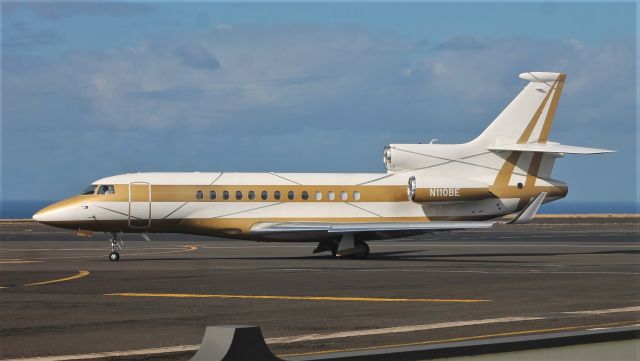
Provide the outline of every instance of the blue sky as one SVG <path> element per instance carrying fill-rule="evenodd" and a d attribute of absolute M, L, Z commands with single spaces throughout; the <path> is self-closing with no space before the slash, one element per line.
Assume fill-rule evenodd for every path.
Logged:
<path fill-rule="evenodd" d="M 441 143 L 465 142 L 481 132 L 525 84 L 516 75 L 525 71 L 561 71 L 569 73 L 551 139 L 561 143 L 617 149 L 617 154 L 588 157 L 568 157 L 555 163 L 554 177 L 570 182 L 569 199 L 576 201 L 636 201 L 636 11 L 634 3 L 175 3 L 158 2 L 122 3 L 2 2 L 2 199 L 57 199 L 72 195 L 94 180 L 108 175 L 141 171 L 226 171 L 383 172 L 382 147 L 389 143 L 423 142 L 438 137 Z"/>

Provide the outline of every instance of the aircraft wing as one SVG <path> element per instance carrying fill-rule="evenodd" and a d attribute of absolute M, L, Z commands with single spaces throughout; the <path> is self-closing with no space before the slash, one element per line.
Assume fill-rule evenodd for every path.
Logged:
<path fill-rule="evenodd" d="M 383 232 L 405 232 L 422 231 L 427 232 L 461 230 L 466 229 L 478 229 L 491 228 L 494 224 L 502 222 L 490 221 L 441 221 L 419 222 L 319 222 L 306 221 L 308 222 L 258 222 L 251 227 L 251 233 L 262 235 L 307 234 L 311 233 L 320 234 L 324 233 L 337 235 L 344 234 Z M 530 222 L 535 216 L 547 193 L 543 192 L 531 200 L 527 206 L 509 223 L 516 224 L 522 224 Z"/>
<path fill-rule="evenodd" d="M 489 228 L 498 222 L 488 221 L 435 221 L 433 222 L 358 222 L 340 223 L 318 222 L 260 222 L 253 225 L 251 229 L 252 233 L 265 235 L 270 234 L 300 233 L 313 232 L 326 232 L 332 234 L 361 233 L 366 232 L 420 231 L 441 231 L 484 228 Z"/>

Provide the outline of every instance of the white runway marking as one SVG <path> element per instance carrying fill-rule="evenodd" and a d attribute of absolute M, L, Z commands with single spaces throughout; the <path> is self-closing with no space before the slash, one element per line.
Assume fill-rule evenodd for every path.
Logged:
<path fill-rule="evenodd" d="M 610 309 L 597 310 L 577 311 L 563 312 L 561 313 L 568 314 L 594 315 L 607 314 L 613 313 L 632 312 L 639 312 L 640 310 L 640 306 L 635 306 L 633 307 L 620 308 Z"/>
<path fill-rule="evenodd" d="M 267 339 L 267 343 L 276 344 L 329 339 L 363 336 L 397 333 L 403 333 L 436 329 L 478 325 L 535 320 L 546 319 L 543 317 L 508 317 L 504 318 L 500 318 L 468 321 L 446 322 L 441 323 L 392 327 L 352 331 L 348 331 L 320 334 L 310 334 L 308 335 L 272 338 Z"/>
<path fill-rule="evenodd" d="M 397 246 L 402 247 L 421 246 L 429 248 L 430 247 L 470 247 L 468 248 L 477 247 L 513 247 L 534 248 L 538 247 L 543 248 L 640 248 L 640 245 L 631 244 L 627 245 L 583 245 L 561 244 L 483 244 L 465 243 L 461 244 L 459 243 L 431 244 L 425 241 L 418 241 L 414 243 L 392 243 L 394 242 L 377 243 L 371 242 L 371 246 L 380 247 L 392 247 Z"/>
<path fill-rule="evenodd" d="M 121 351 L 105 352 L 82 354 L 70 355 L 50 356 L 27 358 L 4 360 L 7 361 L 53 361 L 76 360 L 98 359 L 112 357 L 127 357 L 141 355 L 147 355 L 178 352 L 189 351 L 194 351 L 199 349 L 199 345 L 185 345 L 183 346 L 175 346 L 156 348 Z"/>
<path fill-rule="evenodd" d="M 640 273 L 628 272 L 600 271 L 556 271 L 534 270 L 520 270 L 498 271 L 472 270 L 452 270 L 448 271 L 444 270 L 405 270 L 371 269 L 354 269 L 352 270 L 345 270 L 344 271 L 355 272 L 417 272 L 440 273 L 469 273 L 492 274 L 569 274 L 600 274 L 623 275 L 640 275 Z M 342 271 L 344 270 L 334 270 L 335 271 Z"/>
<path fill-rule="evenodd" d="M 595 274 L 620 275 L 630 275 L 635 276 L 640 275 L 640 272 L 627 272 L 605 271 L 551 271 L 531 269 L 527 270 L 454 270 L 441 270 L 419 269 L 396 269 L 380 268 L 376 269 L 340 268 L 328 268 L 279 268 L 275 269 L 257 268 L 251 270 L 258 270 L 264 272 L 284 272 L 288 271 L 309 272 L 414 272 L 437 273 L 465 273 L 488 274 L 524 274 L 528 275 L 533 274 Z M 216 268 L 213 270 L 227 270 L 231 268 Z"/>
<path fill-rule="evenodd" d="M 587 330 L 589 331 L 606 330 L 611 329 L 616 327 L 595 327 L 597 328 L 591 328 Z M 640 324 L 635 324 L 626 326 L 627 327 L 639 327 L 640 325 Z"/>

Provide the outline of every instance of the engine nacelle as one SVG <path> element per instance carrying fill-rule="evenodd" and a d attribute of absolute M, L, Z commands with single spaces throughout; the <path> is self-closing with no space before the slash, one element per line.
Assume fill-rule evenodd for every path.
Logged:
<path fill-rule="evenodd" d="M 413 176 L 409 178 L 407 191 L 409 200 L 418 203 L 442 203 L 468 201 L 487 199 L 495 197 L 489 190 L 489 185 L 484 183 L 466 179 L 453 177 L 425 176 Z"/>
<path fill-rule="evenodd" d="M 450 159 L 456 159 L 471 153 L 472 151 L 468 149 L 468 143 L 463 144 L 392 144 L 385 146 L 383 160 L 387 171 L 394 172 L 429 167 L 445 162 Z"/>

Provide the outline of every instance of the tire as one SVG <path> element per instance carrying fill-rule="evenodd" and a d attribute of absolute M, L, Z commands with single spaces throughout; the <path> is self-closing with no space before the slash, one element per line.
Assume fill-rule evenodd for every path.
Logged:
<path fill-rule="evenodd" d="M 370 249 L 367 243 L 363 241 L 357 241 L 356 244 L 356 248 L 361 249 L 359 252 L 353 254 L 353 257 L 357 259 L 365 259 L 369 256 L 370 252 Z"/>
<path fill-rule="evenodd" d="M 333 256 L 333 257 L 338 258 L 337 254 L 338 250 L 338 244 L 332 244 L 330 250 L 330 251 Z"/>
<path fill-rule="evenodd" d="M 117 252 L 114 251 L 109 254 L 109 260 L 112 261 L 118 261 L 120 257 L 118 252 Z"/>

